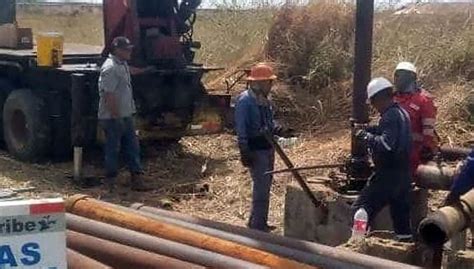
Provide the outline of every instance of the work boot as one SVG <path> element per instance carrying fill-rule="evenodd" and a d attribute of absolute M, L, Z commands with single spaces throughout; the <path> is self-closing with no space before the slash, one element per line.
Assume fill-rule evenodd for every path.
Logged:
<path fill-rule="evenodd" d="M 395 236 L 395 240 L 402 243 L 412 243 L 413 241 L 413 236 L 411 234 L 403 235 L 398 235 L 398 234 Z"/>
<path fill-rule="evenodd" d="M 115 194 L 116 190 L 116 178 L 106 178 L 106 180 L 105 184 L 107 188 L 109 194 Z"/>
<path fill-rule="evenodd" d="M 265 232 L 269 233 L 277 229 L 277 227 L 272 225 L 265 225 L 264 230 Z"/>
<path fill-rule="evenodd" d="M 144 182 L 141 174 L 132 174 L 131 179 L 131 189 L 132 191 L 143 192 L 151 191 L 152 189 L 151 187 L 146 185 Z"/>
<path fill-rule="evenodd" d="M 112 201 L 115 197 L 117 193 L 116 183 L 116 179 L 114 178 L 106 178 L 104 184 L 106 188 L 106 192 L 102 195 L 101 194 L 101 199 L 107 201 Z"/>

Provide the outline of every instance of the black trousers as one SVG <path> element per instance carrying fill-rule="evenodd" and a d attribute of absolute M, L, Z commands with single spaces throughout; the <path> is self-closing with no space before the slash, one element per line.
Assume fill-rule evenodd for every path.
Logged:
<path fill-rule="evenodd" d="M 371 225 L 377 215 L 385 206 L 390 205 L 390 211 L 395 233 L 398 235 L 411 235 L 412 233 L 410 221 L 411 186 L 409 183 L 409 176 L 406 178 L 400 178 L 401 176 L 390 174 L 385 176 L 379 175 L 374 175 L 369 181 L 352 207 L 353 207 L 354 212 L 363 207 L 367 211 L 369 219 L 369 227 Z"/>

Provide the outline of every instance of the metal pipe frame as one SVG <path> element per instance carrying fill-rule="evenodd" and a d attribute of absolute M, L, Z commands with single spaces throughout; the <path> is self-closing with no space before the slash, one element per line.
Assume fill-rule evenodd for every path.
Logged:
<path fill-rule="evenodd" d="M 275 235 L 255 230 L 248 229 L 228 224 L 216 222 L 200 218 L 185 215 L 177 212 L 173 212 L 146 206 L 136 203 L 131 206 L 131 208 L 166 218 L 177 220 L 211 228 L 256 240 L 301 251 L 305 253 L 309 253 L 312 257 L 309 261 L 313 261 L 315 265 L 321 266 L 323 268 L 333 269 L 384 268 L 416 268 L 416 267 L 362 254 L 305 241 Z"/>
<path fill-rule="evenodd" d="M 212 252 L 167 240 L 119 227 L 67 213 L 66 216 L 67 227 L 68 229 L 100 238 L 125 245 L 155 253 L 207 267 L 216 268 L 235 268 L 242 269 L 246 268 L 255 269 L 262 269 L 267 267 L 258 265 Z"/>
<path fill-rule="evenodd" d="M 132 268 L 149 269 L 179 269 L 183 268 L 196 269 L 202 269 L 206 267 L 193 264 L 139 249 L 98 238 L 88 235 L 69 230 L 67 233 L 67 246 L 69 248 L 116 269 L 128 269 Z"/>
<path fill-rule="evenodd" d="M 283 268 L 287 269 L 292 268 L 315 268 L 312 266 L 301 263 L 250 247 L 211 236 L 153 219 L 137 214 L 118 209 L 118 208 L 83 195 L 76 195 L 66 200 L 66 208 L 68 212 L 93 219 L 113 224 L 166 239 L 201 248 L 225 255 L 274 268 Z"/>

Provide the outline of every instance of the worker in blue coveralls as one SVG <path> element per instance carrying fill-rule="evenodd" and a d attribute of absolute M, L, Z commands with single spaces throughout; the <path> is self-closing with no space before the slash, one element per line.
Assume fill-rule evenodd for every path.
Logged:
<path fill-rule="evenodd" d="M 409 114 L 395 102 L 393 96 L 393 84 L 385 78 L 375 78 L 368 84 L 368 97 L 371 103 L 380 114 L 381 118 L 377 126 L 358 130 L 356 134 L 357 139 L 366 142 L 372 157 L 375 167 L 375 173 L 370 179 L 353 206 L 354 211 L 364 208 L 368 215 L 369 226 L 376 216 L 386 205 L 390 206 L 391 216 L 397 240 L 402 241 L 412 241 L 412 232 L 410 222 L 410 197 L 411 185 L 410 166 L 411 132 Z"/>
<path fill-rule="evenodd" d="M 445 204 L 448 205 L 453 204 L 458 202 L 460 197 L 468 192 L 474 188 L 474 148 L 465 161 L 463 165 L 460 170 L 459 174 L 455 180 L 451 188 L 449 195 L 447 196 Z"/>
<path fill-rule="evenodd" d="M 271 91 L 274 82 L 277 78 L 273 71 L 272 67 L 264 63 L 260 63 L 253 66 L 248 77 L 248 89 L 239 96 L 236 106 L 235 117 L 235 126 L 238 138 L 238 144 L 241 156 L 241 161 L 244 166 L 249 168 L 253 183 L 252 206 L 250 219 L 248 223 L 249 228 L 267 232 L 274 231 L 275 227 L 269 226 L 267 222 L 269 209 L 270 191 L 273 179 L 272 175 L 266 175 L 265 173 L 273 170 L 275 156 L 274 149 L 271 143 L 266 139 L 264 134 L 269 132 L 275 134 L 282 132 L 282 128 L 276 126 L 273 119 L 273 113 L 271 104 L 268 97 Z"/>

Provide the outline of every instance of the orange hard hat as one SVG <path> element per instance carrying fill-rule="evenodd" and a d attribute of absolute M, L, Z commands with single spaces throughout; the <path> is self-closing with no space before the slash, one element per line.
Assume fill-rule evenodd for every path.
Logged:
<path fill-rule="evenodd" d="M 273 68 L 269 65 L 265 63 L 259 63 L 254 66 L 251 69 L 249 77 L 246 79 L 249 81 L 257 81 L 270 80 L 274 80 L 278 77 L 274 74 Z"/>

